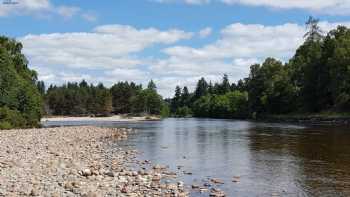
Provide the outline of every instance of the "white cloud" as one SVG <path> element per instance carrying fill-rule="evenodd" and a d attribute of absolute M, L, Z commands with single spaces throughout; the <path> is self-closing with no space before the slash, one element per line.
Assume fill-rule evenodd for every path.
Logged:
<path fill-rule="evenodd" d="M 57 13 L 64 17 L 65 18 L 70 18 L 72 17 L 80 11 L 80 8 L 71 6 L 61 6 L 57 8 Z"/>
<path fill-rule="evenodd" d="M 145 49 L 157 44 L 161 44 L 166 45 L 173 44 L 181 40 L 191 38 L 193 34 L 185 31 L 174 29 L 163 31 L 154 28 L 138 29 L 130 26 L 116 25 L 105 25 L 97 27 L 91 32 L 58 33 L 34 35 L 27 35 L 18 39 L 24 44 L 23 52 L 28 58 L 31 66 L 39 72 L 39 79 L 44 80 L 48 83 L 62 83 L 70 80 L 74 81 L 78 81 L 85 78 L 94 83 L 101 81 L 107 84 L 111 84 L 120 80 L 132 80 L 143 84 L 153 76 L 140 67 L 145 67 L 150 61 L 148 57 L 140 57 L 137 55 Z"/>
<path fill-rule="evenodd" d="M 157 2 L 161 3 L 180 2 L 188 4 L 196 4 L 198 5 L 203 4 L 207 4 L 211 2 L 220 2 L 229 5 L 237 5 L 237 4 L 249 6 L 260 6 L 273 8 L 280 9 L 302 9 L 314 12 L 318 12 L 326 14 L 339 15 L 346 15 L 350 14 L 350 1 L 346 0 L 191 0 L 154 0 Z"/>
<path fill-rule="evenodd" d="M 92 22 L 98 21 L 97 20 L 97 15 L 91 12 L 87 12 L 89 13 L 84 13 L 80 16 L 87 21 Z"/>
<path fill-rule="evenodd" d="M 39 12 L 45 12 L 49 11 L 52 7 L 51 3 L 47 0 L 16 0 L 15 3 L 16 4 L 7 4 L 1 3 L 0 6 L 0 16 L 6 16 L 12 14 L 31 14 Z"/>
<path fill-rule="evenodd" d="M 105 72 L 106 76 L 109 76 L 115 83 L 117 78 L 118 81 L 132 81 L 140 83 L 150 80 L 149 77 L 149 73 L 148 73 L 145 71 L 138 69 L 130 69 L 118 68 L 111 71 Z"/>
<path fill-rule="evenodd" d="M 212 28 L 208 27 L 205 28 L 199 31 L 199 34 L 200 38 L 205 38 L 211 35 L 212 31 Z"/>
<path fill-rule="evenodd" d="M 190 38 L 191 34 L 178 30 L 161 31 L 152 28 L 148 29 L 136 29 L 130 26 L 114 25 L 96 27 L 95 32 L 87 33 L 83 32 L 77 33 L 61 33 L 34 35 L 28 35 L 20 39 L 24 46 L 24 52 L 30 59 L 33 65 L 49 66 L 62 65 L 73 68 L 91 68 L 89 69 L 104 68 L 131 67 L 142 63 L 136 58 L 132 57 L 132 53 L 140 52 L 146 48 L 158 43 L 169 44 L 174 43 L 182 39 L 186 39 Z"/>
<path fill-rule="evenodd" d="M 49 0 L 12 0 L 13 4 L 4 4 L 2 1 L 0 4 L 0 17 L 5 17 L 15 15 L 30 15 L 37 16 L 45 18 L 53 15 L 57 15 L 61 16 L 66 19 L 72 18 L 74 15 L 80 14 L 82 18 L 88 21 L 92 22 L 96 21 L 97 17 L 95 15 L 88 12 L 85 12 L 78 7 L 74 6 L 60 5 L 55 5 Z"/>
<path fill-rule="evenodd" d="M 80 80 L 84 77 L 93 83 L 103 82 L 107 85 L 123 80 L 134 81 L 145 84 L 152 78 L 156 81 L 160 92 L 166 97 L 172 96 L 176 85 L 186 85 L 193 90 L 195 84 L 200 77 L 204 77 L 214 82 L 220 80 L 225 72 L 229 76 L 232 83 L 248 75 L 250 65 L 258 63 L 271 56 L 284 61 L 288 60 L 303 41 L 303 36 L 306 31 L 304 26 L 289 23 L 275 26 L 268 26 L 257 24 L 248 24 L 234 23 L 223 28 L 218 39 L 201 47 L 195 47 L 175 45 L 178 41 L 191 38 L 193 33 L 172 29 L 164 31 L 154 28 L 138 29 L 134 27 L 121 25 L 110 25 L 98 26 L 91 32 L 62 33 L 33 35 L 28 35 L 19 39 L 23 43 L 25 55 L 29 58 L 30 62 L 39 73 L 40 78 L 50 83 L 54 82 L 59 83 L 68 80 Z M 170 45 L 160 51 L 163 55 L 150 57 L 143 52 L 143 50 L 159 44 L 164 45 Z M 321 22 L 320 26 L 326 32 L 340 24 L 349 26 L 350 22 L 336 23 Z"/>
<path fill-rule="evenodd" d="M 106 34 L 117 35 L 119 38 L 124 39 L 133 39 L 137 41 L 138 42 L 134 44 L 142 45 L 146 45 L 150 43 L 158 43 L 171 44 L 183 39 L 190 39 L 193 35 L 193 33 L 188 33 L 181 30 L 173 29 L 166 31 L 161 31 L 157 29 L 153 28 L 143 29 L 135 29 L 134 27 L 121 25 L 103 25 L 105 26 L 100 26 L 96 28 L 95 29 L 96 32 Z"/>

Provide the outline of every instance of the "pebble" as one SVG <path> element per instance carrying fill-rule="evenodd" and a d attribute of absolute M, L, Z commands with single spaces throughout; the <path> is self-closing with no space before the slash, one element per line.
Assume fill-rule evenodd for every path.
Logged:
<path fill-rule="evenodd" d="M 221 180 L 216 178 L 212 178 L 210 181 L 215 184 L 223 184 L 225 183 Z"/>
<path fill-rule="evenodd" d="M 53 128 L 0 131 L 0 156 L 1 160 L 0 165 L 0 178 L 1 176 L 0 196 L 51 196 L 55 197 L 64 196 L 82 196 L 86 197 L 119 196 L 176 196 L 181 197 L 190 196 L 185 190 L 184 182 L 174 180 L 176 173 L 165 171 L 168 167 L 157 164 L 150 170 L 143 169 L 139 171 L 135 171 L 130 166 L 136 163 L 136 155 L 139 152 L 132 150 L 126 150 L 121 147 L 110 149 L 104 148 L 115 146 L 115 139 L 120 140 L 127 137 L 127 135 L 131 130 L 111 128 L 102 128 L 90 126 L 82 126 L 80 127 L 67 127 Z M 148 164 L 152 163 L 148 159 L 140 163 Z M 166 181 L 163 179 L 170 180 L 167 184 L 160 184 Z"/>

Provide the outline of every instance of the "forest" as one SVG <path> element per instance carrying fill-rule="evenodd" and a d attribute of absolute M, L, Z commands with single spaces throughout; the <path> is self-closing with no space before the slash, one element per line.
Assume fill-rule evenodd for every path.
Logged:
<path fill-rule="evenodd" d="M 305 42 L 297 49 L 295 54 L 288 62 L 284 63 L 273 58 L 268 58 L 261 64 L 255 64 L 250 67 L 250 73 L 248 77 L 231 84 L 228 80 L 227 75 L 224 75 L 222 82 L 213 84 L 207 81 L 203 78 L 199 80 L 193 93 L 189 93 L 187 87 L 176 87 L 174 98 L 168 101 L 171 107 L 171 113 L 179 117 L 187 116 L 221 118 L 262 118 L 268 115 L 279 114 L 304 114 L 327 113 L 348 113 L 350 109 L 350 29 L 344 26 L 340 26 L 324 35 L 318 24 L 318 20 L 310 17 L 306 24 L 309 31 L 305 34 Z"/>
<path fill-rule="evenodd" d="M 0 129 L 38 126 L 41 115 L 102 116 L 107 116 L 115 114 L 127 114 L 138 115 L 151 114 L 164 116 L 187 117 L 233 118 L 257 118 L 275 114 L 300 114 L 329 112 L 336 113 L 347 113 L 350 109 L 350 29 L 344 26 L 339 26 L 326 34 L 322 32 L 318 24 L 318 20 L 310 17 L 306 24 L 308 29 L 304 42 L 296 51 L 294 56 L 285 63 L 273 58 L 267 58 L 263 63 L 251 65 L 249 76 L 234 83 L 230 83 L 228 75 L 223 76 L 222 81 L 214 83 L 201 77 L 192 93 L 187 87 L 176 87 L 174 97 L 169 99 L 164 99 L 158 94 L 156 85 L 151 79 L 146 88 L 132 82 L 119 82 L 108 88 L 101 83 L 96 85 L 90 84 L 84 80 L 78 83 L 70 82 L 59 86 L 51 85 L 46 89 L 44 82 L 38 81 L 36 72 L 28 68 L 28 61 L 22 53 L 22 44 L 13 39 L 0 36 Z"/>
<path fill-rule="evenodd" d="M 148 84 L 147 88 L 143 89 L 141 85 L 137 85 L 132 82 L 119 82 L 110 88 L 107 88 L 101 83 L 96 86 L 89 84 L 84 80 L 79 83 L 68 83 L 58 87 L 51 85 L 44 96 L 45 104 L 45 112 L 49 115 L 59 115 L 82 116 L 108 116 L 114 114 L 129 114 L 138 115 L 142 114 L 159 115 L 162 111 L 162 115 L 166 115 L 163 111 L 167 112 L 166 105 L 163 104 L 163 99 L 157 92 L 156 84 L 151 80 Z"/>

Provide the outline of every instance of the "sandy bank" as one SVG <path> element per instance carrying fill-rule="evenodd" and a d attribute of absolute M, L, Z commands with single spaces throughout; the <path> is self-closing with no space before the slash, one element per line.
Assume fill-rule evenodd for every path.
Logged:
<path fill-rule="evenodd" d="M 111 196 L 187 196 L 185 187 L 182 182 L 175 182 L 176 173 L 169 172 L 167 168 L 162 167 L 158 165 L 151 165 L 149 161 L 136 161 L 137 150 L 126 150 L 117 146 L 118 140 L 126 139 L 128 132 L 134 132 L 128 129 L 120 129 L 89 127 L 62 127 L 60 128 L 54 128 L 19 130 L 12 130 L 0 131 L 0 196 L 84 196 L 88 197 Z M 165 179 L 170 180 L 165 184 L 163 179 Z M 137 165 L 139 169 L 135 169 Z"/>
<path fill-rule="evenodd" d="M 42 118 L 41 120 L 42 122 L 49 121 L 53 121 L 51 122 L 58 121 L 72 122 L 83 121 L 101 121 L 106 122 L 104 121 L 121 122 L 128 122 L 145 121 L 160 120 L 160 118 L 154 116 L 148 117 L 144 116 L 140 117 L 128 117 L 117 115 L 109 117 L 52 117 Z"/>

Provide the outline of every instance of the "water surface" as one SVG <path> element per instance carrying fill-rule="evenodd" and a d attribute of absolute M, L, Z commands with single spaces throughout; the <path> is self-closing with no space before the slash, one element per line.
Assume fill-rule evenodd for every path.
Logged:
<path fill-rule="evenodd" d="M 131 135 L 128 141 L 122 142 L 124 146 L 135 148 L 143 152 L 138 159 L 148 159 L 155 163 L 167 165 L 176 172 L 178 166 L 184 166 L 181 171 L 193 172 L 193 175 L 181 175 L 179 178 L 190 184 L 194 183 L 203 184 L 209 178 L 219 178 L 226 183 L 218 187 L 225 191 L 228 196 L 350 196 L 350 129 L 345 127 L 309 127 L 285 124 L 260 123 L 245 121 L 204 119 L 170 119 L 161 121 L 132 123 L 122 122 L 77 122 L 73 123 L 58 122 L 52 123 L 47 121 L 46 125 L 84 125 L 88 124 L 112 127 L 127 127 L 137 129 L 137 133 Z M 207 196 L 209 195 L 192 192 L 192 196 Z M 231 182 L 234 178 L 237 182 Z"/>

